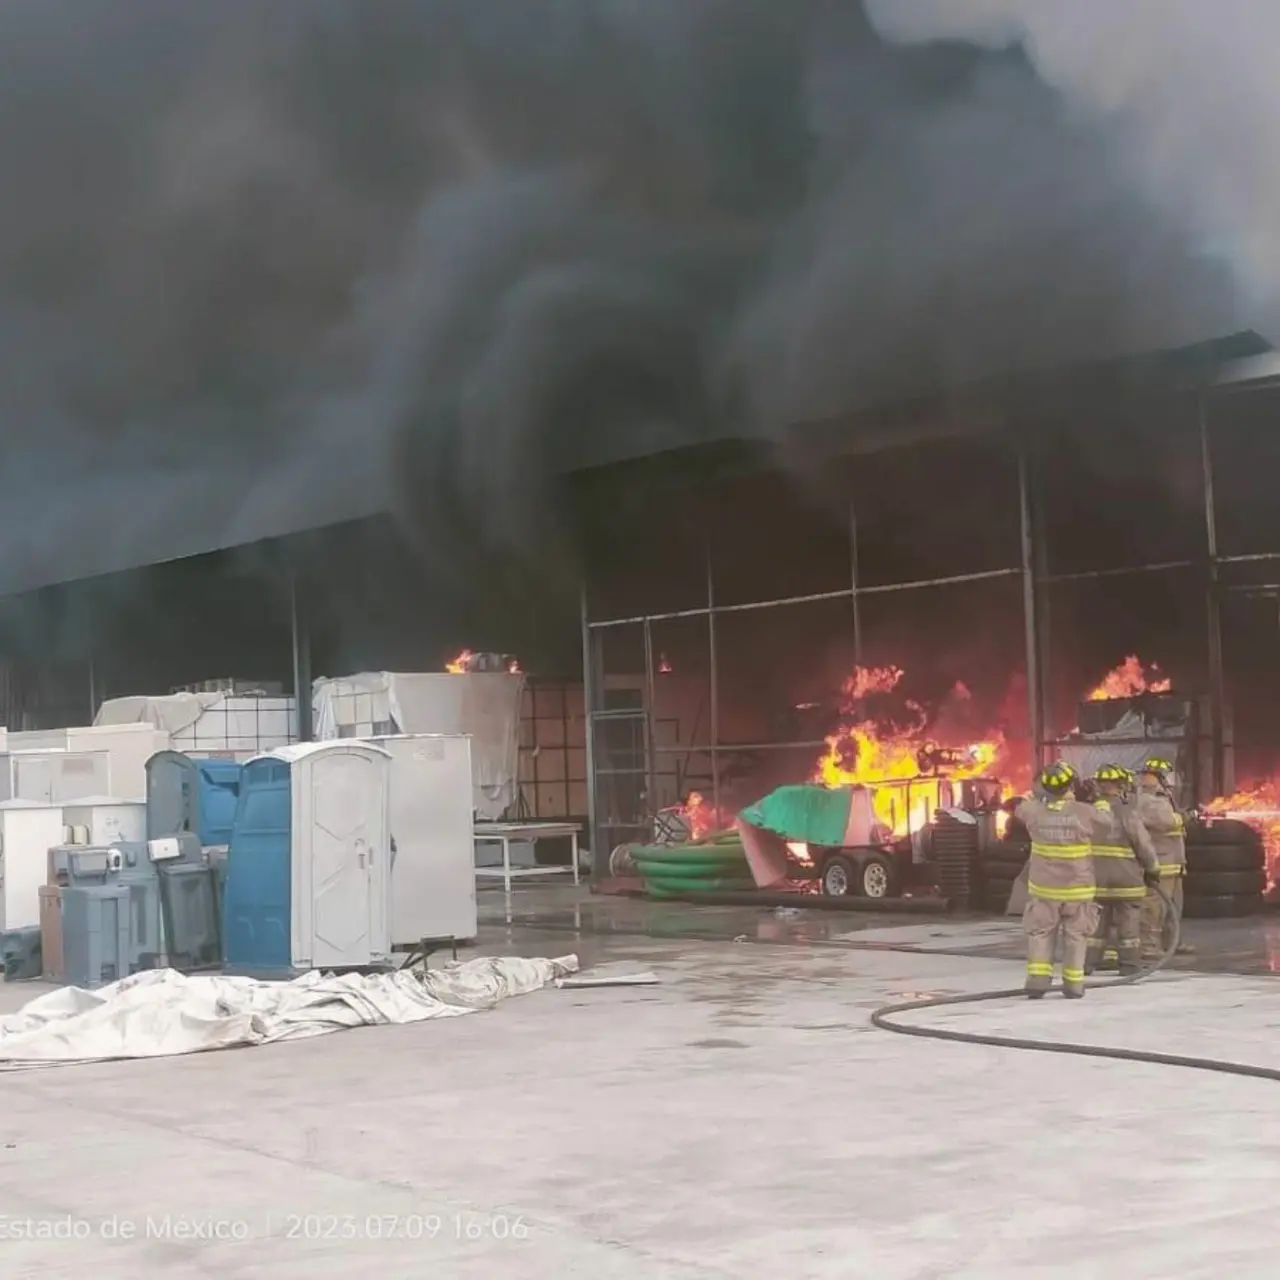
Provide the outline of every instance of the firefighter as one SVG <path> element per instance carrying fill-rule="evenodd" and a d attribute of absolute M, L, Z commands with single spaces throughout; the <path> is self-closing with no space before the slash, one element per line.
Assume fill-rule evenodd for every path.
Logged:
<path fill-rule="evenodd" d="M 1183 905 L 1183 881 L 1186 866 L 1185 823 L 1173 802 L 1173 766 L 1169 761 L 1156 757 L 1146 759 L 1139 781 L 1138 811 L 1155 844 L 1160 870 L 1160 886 L 1171 898 L 1180 917 Z M 1163 953 L 1171 939 L 1174 922 L 1164 901 L 1153 889 L 1149 891 L 1143 904 L 1141 926 L 1142 951 L 1151 958 Z M 1180 943 L 1177 950 L 1181 954 L 1191 954 L 1194 949 L 1189 944 Z"/>
<path fill-rule="evenodd" d="M 1130 798 L 1132 775 L 1121 766 L 1106 763 L 1095 772 L 1094 781 L 1098 797 L 1093 806 L 1092 849 L 1097 886 L 1098 924 L 1088 944 L 1085 971 L 1092 974 L 1102 960 L 1111 934 L 1114 930 L 1118 969 L 1122 975 L 1137 972 L 1141 965 L 1140 916 L 1148 886 L 1159 882 L 1159 868 L 1155 845 Z"/>
<path fill-rule="evenodd" d="M 1041 998 L 1052 984 L 1055 941 L 1061 933 L 1063 993 L 1068 999 L 1084 996 L 1086 943 L 1096 927 L 1095 881 L 1091 851 L 1092 809 L 1069 794 L 1077 775 L 1069 765 L 1059 762 L 1043 770 L 1037 780 L 1037 796 L 1021 802 L 1014 816 L 1026 826 L 1031 839 L 1027 903 L 1023 913 L 1023 927 L 1027 942 L 1027 972 L 1025 989 L 1029 998 Z"/>

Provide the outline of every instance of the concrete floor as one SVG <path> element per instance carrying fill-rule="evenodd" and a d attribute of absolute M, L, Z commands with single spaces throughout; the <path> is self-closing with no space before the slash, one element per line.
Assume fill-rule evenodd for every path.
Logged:
<path fill-rule="evenodd" d="M 734 1277 L 751 1273 L 828 1278 L 1071 1277 L 1114 1271 L 1133 1280 L 1274 1275 L 1277 1084 L 1141 1065 L 920 1042 L 869 1029 L 867 1013 L 890 998 L 1015 985 L 1020 966 L 990 953 L 1016 945 L 1001 921 L 928 922 L 864 917 L 781 918 L 771 913 L 607 902 L 544 885 L 514 894 L 509 911 L 500 891 L 484 893 L 483 950 L 640 962 L 660 973 L 661 987 L 539 992 L 475 1016 L 182 1059 L 66 1068 L 0 1077 L 0 1276 L 331 1277 Z M 1212 1055 L 1280 1066 L 1280 985 L 1263 975 L 1270 922 L 1207 929 L 1198 964 L 1238 973 L 1179 972 L 1127 991 L 924 1015 L 957 1026 Z M 21 983 L 0 990 L 5 1010 L 17 1007 L 41 988 Z M 73 1239 L 16 1239 L 22 1230 L 74 1232 Z"/>

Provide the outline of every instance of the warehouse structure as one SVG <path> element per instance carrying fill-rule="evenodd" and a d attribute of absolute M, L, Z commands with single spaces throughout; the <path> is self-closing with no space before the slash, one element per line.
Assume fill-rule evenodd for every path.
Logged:
<path fill-rule="evenodd" d="M 1229 790 L 1238 772 L 1270 770 L 1280 759 L 1280 686 L 1273 659 L 1280 641 L 1280 528 L 1271 491 L 1280 468 L 1274 359 L 1252 334 L 1143 360 L 994 386 L 830 429 L 800 430 L 766 461 L 750 449 L 663 460 L 643 484 L 633 468 L 616 469 L 598 501 L 616 516 L 619 536 L 595 557 L 582 607 L 595 841 L 607 848 L 645 833 L 656 809 L 698 789 L 718 808 L 734 809 L 775 784 L 807 779 L 832 727 L 833 696 L 853 666 L 899 665 L 922 676 L 916 688 L 938 697 L 957 679 L 978 695 L 977 728 L 994 723 L 1042 759 L 1075 723 L 1076 703 L 1091 681 L 1128 652 L 1146 653 L 1204 708 L 1204 796 Z M 1008 703 L 1022 676 L 1020 706 Z"/>
<path fill-rule="evenodd" d="M 224 675 L 307 689 L 313 677 L 364 669 L 435 670 L 459 647 L 517 653 L 533 678 L 554 689 L 555 792 L 589 821 L 593 847 L 609 847 L 646 829 L 656 809 L 697 789 L 728 805 L 777 782 L 806 778 L 831 726 L 832 698 L 855 663 L 905 666 L 927 697 L 959 681 L 1030 750 L 1044 752 L 1067 727 L 1082 684 L 1129 651 L 1157 659 L 1181 687 L 1206 694 L 1215 788 L 1226 786 L 1233 768 L 1271 766 L 1280 696 L 1273 658 L 1280 640 L 1280 521 L 1271 478 L 1280 475 L 1280 438 L 1268 421 L 1280 404 L 1280 361 L 1260 338 L 1246 335 L 1156 357 L 1005 381 L 794 430 L 769 441 L 722 438 L 649 458 L 601 457 L 572 475 L 568 488 L 580 565 L 555 564 L 516 600 L 484 578 L 446 584 L 368 487 L 328 506 L 329 524 L 309 530 L 296 507 L 256 528 L 234 525 L 242 545 L 182 546 L 197 555 L 56 584 L 47 577 L 5 602 L 5 717 L 12 727 L 83 723 L 103 696 L 159 692 Z M 1025 672 L 1025 689 L 1011 705 L 1008 692 Z"/>

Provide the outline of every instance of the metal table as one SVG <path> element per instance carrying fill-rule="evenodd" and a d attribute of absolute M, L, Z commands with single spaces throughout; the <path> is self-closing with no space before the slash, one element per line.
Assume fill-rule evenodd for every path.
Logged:
<path fill-rule="evenodd" d="M 501 867 L 476 867 L 477 878 L 502 878 L 505 890 L 509 893 L 512 880 L 571 872 L 575 885 L 580 883 L 578 860 L 578 843 L 581 830 L 580 824 L 564 822 L 477 822 L 474 826 L 474 838 L 476 842 L 501 843 L 503 860 Z M 517 841 L 536 843 L 539 839 L 567 837 L 571 840 L 571 867 L 551 866 L 537 866 L 530 868 L 512 868 L 510 862 L 510 844 Z"/>

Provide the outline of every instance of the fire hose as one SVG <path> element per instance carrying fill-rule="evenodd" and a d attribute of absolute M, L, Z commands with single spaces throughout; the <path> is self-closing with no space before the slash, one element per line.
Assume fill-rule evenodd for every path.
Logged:
<path fill-rule="evenodd" d="M 900 1023 L 890 1020 L 902 1014 L 930 1009 L 1026 997 L 1025 988 L 1011 989 L 901 1002 L 883 1006 L 871 1014 L 871 1023 L 879 1029 L 909 1036 L 960 1043 L 1147 1063 L 1211 1071 L 1234 1075 L 1280 1081 L 1280 1069 L 1207 1058 L 1067 1042 L 1009 1037 Z M 1086 989 L 1104 989 L 1133 985 L 1160 971 L 1174 955 L 1180 940 L 1181 921 L 1175 904 L 1161 886 L 1154 891 L 1163 899 L 1173 924 L 1171 939 L 1163 953 L 1153 962 L 1133 973 L 1114 978 L 1086 982 Z"/>

